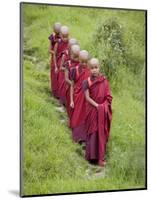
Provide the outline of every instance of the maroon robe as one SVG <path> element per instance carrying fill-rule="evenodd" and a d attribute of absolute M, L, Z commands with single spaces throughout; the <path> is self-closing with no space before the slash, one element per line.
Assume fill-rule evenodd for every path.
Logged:
<path fill-rule="evenodd" d="M 50 78 L 51 90 L 54 96 L 56 96 L 56 92 L 55 87 L 56 78 L 57 78 L 55 74 L 55 68 L 54 63 L 53 56 L 51 53 L 50 68 Z M 57 43 L 60 38 L 60 36 L 54 33 L 52 34 L 47 38 L 50 40 L 51 44 L 51 49 L 53 52 L 55 44 Z"/>
<path fill-rule="evenodd" d="M 66 105 L 66 93 L 67 85 L 65 81 L 65 72 L 62 70 L 60 70 L 58 76 L 58 84 L 59 84 L 58 88 L 58 92 L 60 101 L 61 104 Z M 70 56 L 69 53 L 69 49 L 67 49 L 63 52 L 62 57 L 64 57 L 64 61 L 62 65 L 62 66 L 65 70 L 64 66 L 64 63 L 66 63 Z"/>
<path fill-rule="evenodd" d="M 86 147 L 86 159 L 89 160 L 97 159 L 103 162 L 105 159 L 106 145 L 109 137 L 110 125 L 111 125 L 112 113 L 111 105 L 112 99 L 111 93 L 108 81 L 106 79 L 103 75 L 99 75 L 98 77 L 94 77 L 92 76 L 83 82 L 84 90 L 88 89 L 89 91 L 90 96 L 95 102 L 99 104 L 98 108 L 95 107 L 88 102 L 86 104 L 86 130 L 87 134 Z"/>
<path fill-rule="evenodd" d="M 85 123 L 85 98 L 82 87 L 82 82 L 86 79 L 87 79 L 90 74 L 90 71 L 88 67 L 86 65 L 85 67 L 80 64 L 79 64 L 71 70 L 71 78 L 74 82 L 74 92 L 73 96 L 74 106 L 71 116 L 70 121 L 70 126 L 72 129 L 73 139 L 75 142 L 84 141 L 86 140 Z"/>
<path fill-rule="evenodd" d="M 73 110 L 70 106 L 70 85 L 69 87 L 68 83 L 66 83 L 66 89 L 65 93 L 66 99 L 66 108 L 69 119 L 71 118 L 72 110 Z M 66 62 L 65 62 L 64 66 L 66 69 L 67 70 L 68 70 L 69 77 L 68 77 L 70 80 L 70 71 L 71 69 L 79 64 L 79 61 L 78 60 L 70 59 Z"/>
<path fill-rule="evenodd" d="M 68 53 L 67 54 L 68 50 L 68 41 L 63 41 L 61 38 L 58 42 L 58 46 L 56 54 L 57 54 L 56 56 L 57 60 L 55 61 L 57 61 L 58 73 L 56 73 L 57 79 L 56 84 L 55 82 L 55 86 L 57 91 L 57 97 L 61 98 L 60 97 L 60 92 L 59 88 L 61 84 L 62 87 L 62 82 L 64 79 L 64 73 L 61 69 L 60 71 L 61 60 L 62 62 L 62 56 L 65 55 L 65 57 Z"/>

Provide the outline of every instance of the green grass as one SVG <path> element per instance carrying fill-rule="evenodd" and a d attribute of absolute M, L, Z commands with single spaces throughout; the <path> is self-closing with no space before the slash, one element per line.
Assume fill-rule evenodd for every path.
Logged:
<path fill-rule="evenodd" d="M 76 8 L 54 7 L 45 7 L 30 5 L 23 5 L 24 27 L 24 51 L 23 70 L 24 74 L 23 117 L 23 151 L 24 155 L 23 164 L 23 183 L 22 194 L 29 195 L 74 192 L 110 190 L 141 188 L 145 188 L 145 124 L 144 101 L 144 65 L 140 66 L 141 70 L 136 74 L 124 67 L 119 68 L 118 89 L 114 88 L 114 82 L 110 81 L 113 95 L 113 118 L 110 138 L 107 151 L 107 167 L 101 170 L 100 176 L 96 176 L 97 167 L 89 165 L 83 156 L 83 153 L 80 146 L 72 142 L 71 133 L 66 124 L 67 118 L 66 114 L 55 110 L 59 105 L 58 101 L 54 99 L 49 91 L 49 59 L 48 48 L 49 44 L 48 37 L 52 30 L 52 24 L 56 21 L 60 21 L 70 27 L 71 35 L 79 40 L 81 47 L 89 50 L 92 55 L 99 54 L 93 45 L 93 36 L 100 19 L 103 21 L 112 17 L 117 17 L 126 28 L 124 32 L 124 41 L 128 44 L 127 46 L 133 54 L 133 58 L 141 58 L 141 62 L 144 63 L 144 42 L 143 38 L 144 18 L 144 13 L 109 10 L 99 10 Z M 128 37 L 131 31 L 132 37 Z M 61 123 L 64 118 L 65 122 Z M 136 62 L 137 59 L 132 61 Z"/>

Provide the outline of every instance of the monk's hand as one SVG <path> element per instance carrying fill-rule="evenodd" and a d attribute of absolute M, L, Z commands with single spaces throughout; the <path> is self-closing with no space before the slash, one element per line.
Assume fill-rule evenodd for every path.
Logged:
<path fill-rule="evenodd" d="M 96 104 L 96 108 L 98 109 L 99 108 L 99 104 Z"/>
<path fill-rule="evenodd" d="M 60 67 L 60 70 L 63 71 L 65 70 L 64 67 Z"/>
<path fill-rule="evenodd" d="M 58 73 L 58 69 L 56 65 L 55 68 L 55 73 Z"/>
<path fill-rule="evenodd" d="M 73 108 L 74 108 L 74 102 L 73 101 L 70 103 L 70 107 Z"/>
<path fill-rule="evenodd" d="M 50 50 L 49 51 L 50 54 L 54 54 L 54 51 Z"/>

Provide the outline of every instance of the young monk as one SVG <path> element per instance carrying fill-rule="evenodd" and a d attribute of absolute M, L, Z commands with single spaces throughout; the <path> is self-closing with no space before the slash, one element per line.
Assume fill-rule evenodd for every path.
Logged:
<path fill-rule="evenodd" d="M 59 82 L 58 91 L 60 100 L 60 104 L 61 103 L 64 105 L 66 105 L 66 95 L 67 85 L 65 79 L 65 63 L 70 59 L 71 55 L 71 49 L 72 45 L 76 44 L 77 42 L 78 41 L 74 38 L 70 38 L 72 39 L 69 39 L 68 48 L 63 54 L 62 56 L 62 60 L 60 68 L 58 82 Z"/>
<path fill-rule="evenodd" d="M 70 75 L 71 82 L 70 91 L 70 105 L 73 110 L 72 113 L 70 120 L 70 127 L 72 128 L 72 132 L 73 140 L 76 142 L 82 143 L 85 142 L 86 138 L 85 125 L 85 97 L 82 88 L 82 84 L 83 80 L 87 79 L 90 74 L 90 71 L 87 64 L 89 56 L 88 52 L 86 50 L 82 50 L 79 54 L 79 58 L 80 64 L 79 63 L 76 67 L 72 68 Z"/>
<path fill-rule="evenodd" d="M 51 53 L 50 69 L 50 87 L 53 95 L 56 96 L 56 92 L 55 83 L 56 81 L 55 70 L 53 57 L 54 51 L 54 47 L 56 43 L 57 43 L 60 38 L 60 32 L 61 24 L 60 22 L 56 22 L 53 26 L 53 31 L 55 32 L 51 34 L 48 39 L 50 40 L 49 51 L 50 55 Z"/>
<path fill-rule="evenodd" d="M 109 137 L 109 134 L 112 116 L 112 111 L 111 107 L 112 99 L 111 93 L 108 81 L 107 80 L 103 75 L 99 73 L 99 63 L 98 59 L 94 58 L 92 58 L 89 63 L 90 67 L 91 75 L 86 79 L 88 80 L 83 81 L 83 87 L 85 95 L 86 101 L 86 129 L 87 133 L 86 144 L 86 159 L 90 161 L 97 161 L 100 166 L 105 166 L 106 163 L 105 160 L 106 145 Z"/>
<path fill-rule="evenodd" d="M 76 44 L 74 45 L 72 45 L 70 49 L 70 59 L 68 60 L 64 63 L 65 71 L 65 77 L 66 89 L 65 93 L 66 99 L 66 106 L 67 112 L 69 119 L 71 118 L 72 108 L 71 110 L 70 103 L 70 87 L 72 83 L 69 76 L 70 72 L 71 69 L 76 66 L 79 65 L 79 60 L 80 46 Z"/>
<path fill-rule="evenodd" d="M 57 92 L 56 93 L 57 98 L 59 98 L 59 92 L 58 90 L 60 82 L 62 79 L 60 72 L 59 74 L 62 64 L 63 60 L 62 59 L 63 54 L 66 52 L 68 52 L 68 42 L 69 32 L 69 28 L 66 26 L 62 26 L 60 30 L 61 38 L 55 45 L 54 48 L 54 55 L 53 53 L 54 57 L 53 57 L 54 59 L 55 71 L 57 78 L 55 83 L 55 87 Z"/>

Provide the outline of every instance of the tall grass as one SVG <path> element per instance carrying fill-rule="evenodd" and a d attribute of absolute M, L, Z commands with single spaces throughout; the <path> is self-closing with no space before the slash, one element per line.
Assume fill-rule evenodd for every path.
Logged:
<path fill-rule="evenodd" d="M 145 61 L 144 48 L 145 50 L 144 31 L 144 23 L 145 17 L 143 12 L 100 9 L 76 8 L 64 7 L 31 5 L 23 4 L 23 22 L 24 28 L 23 32 L 24 44 L 23 48 L 24 52 L 23 67 L 24 77 L 23 114 L 24 118 L 23 125 L 23 135 L 24 139 L 23 146 L 24 157 L 23 162 L 23 175 L 24 179 L 22 194 L 27 195 L 55 193 L 110 190 L 137 188 L 145 188 L 145 127 L 144 94 L 145 72 L 144 65 Z M 49 44 L 48 37 L 52 30 L 52 25 L 56 20 L 69 26 L 71 35 L 79 40 L 81 48 L 85 48 L 90 52 L 92 56 L 97 56 L 102 62 L 102 59 L 111 65 L 112 73 L 112 77 L 107 71 L 103 71 L 109 79 L 113 95 L 113 116 L 110 139 L 108 144 L 107 153 L 107 167 L 97 175 L 98 168 L 90 165 L 84 158 L 81 148 L 78 144 L 73 143 L 71 136 L 71 131 L 67 127 L 67 117 L 65 113 L 59 113 L 56 109 L 59 105 L 58 101 L 54 99 L 49 91 L 49 59 L 48 48 Z M 120 41 L 124 50 L 121 59 L 124 58 L 124 62 L 119 62 L 118 56 L 112 47 L 107 48 L 107 44 L 103 38 L 101 30 L 105 24 L 110 25 L 114 22 L 117 25 L 116 32 L 120 31 L 120 37 L 115 40 Z M 117 62 L 115 66 L 116 70 L 112 67 L 114 64 L 113 60 Z M 113 40 L 115 38 L 109 37 Z"/>

